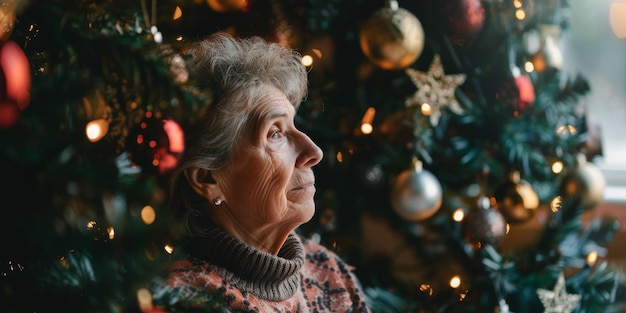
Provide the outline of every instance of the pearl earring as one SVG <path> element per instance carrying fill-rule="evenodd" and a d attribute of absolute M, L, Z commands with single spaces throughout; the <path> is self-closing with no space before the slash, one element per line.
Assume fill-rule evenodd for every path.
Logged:
<path fill-rule="evenodd" d="M 214 199 L 213 203 L 215 203 L 213 204 L 217 206 L 221 205 L 222 201 L 223 200 L 219 198 L 215 198 L 217 199 Z"/>

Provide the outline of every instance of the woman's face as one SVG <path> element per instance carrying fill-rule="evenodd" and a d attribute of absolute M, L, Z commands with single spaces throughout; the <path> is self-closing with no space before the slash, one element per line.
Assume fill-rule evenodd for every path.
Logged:
<path fill-rule="evenodd" d="M 228 223 L 235 223 L 237 227 L 252 231 L 275 226 L 292 229 L 310 220 L 314 213 L 315 178 L 312 169 L 322 158 L 322 151 L 309 137 L 297 129 L 294 124 L 295 109 L 280 90 L 272 88 L 260 99 L 255 111 L 251 116 L 250 125 L 257 125 L 249 134 L 245 134 L 227 166 L 212 174 L 222 194 L 223 204 L 213 210 L 228 210 L 228 214 L 218 214 L 229 219 Z"/>

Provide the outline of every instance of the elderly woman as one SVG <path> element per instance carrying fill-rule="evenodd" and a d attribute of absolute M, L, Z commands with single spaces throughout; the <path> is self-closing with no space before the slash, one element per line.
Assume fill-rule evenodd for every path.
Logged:
<path fill-rule="evenodd" d="M 262 312 L 368 312 L 359 284 L 350 267 L 331 251 L 296 234 L 295 229 L 312 218 L 314 211 L 315 178 L 312 169 L 322 159 L 322 150 L 293 124 L 296 111 L 307 91 L 307 73 L 296 52 L 274 43 L 268 43 L 258 38 L 238 39 L 218 32 L 190 48 L 190 75 L 199 83 L 205 83 L 215 91 L 215 100 L 206 116 L 187 139 L 186 150 L 175 171 L 171 198 L 174 210 L 183 219 L 187 236 L 184 242 L 186 255 L 175 262 L 165 283 L 171 288 L 182 288 L 193 294 L 221 292 L 231 310 Z"/>

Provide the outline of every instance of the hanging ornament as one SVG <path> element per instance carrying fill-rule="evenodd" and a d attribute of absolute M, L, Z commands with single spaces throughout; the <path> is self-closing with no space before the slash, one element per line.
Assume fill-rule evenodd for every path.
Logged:
<path fill-rule="evenodd" d="M 30 99 L 31 75 L 30 68 L 30 64 L 26 56 L 20 47 L 14 41 L 7 41 L 0 44 L 0 101 L 4 101 L 15 102 L 19 109 L 23 110 L 28 106 Z"/>
<path fill-rule="evenodd" d="M 393 208 L 397 214 L 406 220 L 411 221 L 421 221 L 430 217 L 438 211 L 442 203 L 442 188 L 440 183 L 432 173 L 424 169 L 422 162 L 414 158 L 413 161 L 413 167 L 399 174 L 391 191 L 391 203 Z"/>
<path fill-rule="evenodd" d="M 465 240 L 474 247 L 479 248 L 487 244 L 497 247 L 505 236 L 507 226 L 503 215 L 492 206 L 488 197 L 482 196 L 478 200 L 477 205 L 469 211 L 463 222 L 463 231 Z"/>
<path fill-rule="evenodd" d="M 445 6 L 445 12 L 447 20 L 448 31 L 454 43 L 462 45 L 476 37 L 482 29 L 485 21 L 485 11 L 483 6 L 481 0 L 449 0 Z"/>
<path fill-rule="evenodd" d="M 441 115 L 441 109 L 446 107 L 457 114 L 462 114 L 463 110 L 456 99 L 455 94 L 456 88 L 464 82 L 466 78 L 465 74 L 445 75 L 443 67 L 439 55 L 435 55 L 428 72 L 426 73 L 415 70 L 407 67 L 406 72 L 417 88 L 417 91 L 412 96 L 407 99 L 405 103 L 407 107 L 419 105 L 423 114 L 430 116 L 430 121 L 433 126 L 437 125 Z"/>
<path fill-rule="evenodd" d="M 518 111 L 525 112 L 535 101 L 535 89 L 533 83 L 530 78 L 527 74 L 522 72 L 517 66 L 512 66 L 512 73 L 515 86 L 517 90 L 517 104 L 514 108 Z"/>
<path fill-rule="evenodd" d="M 564 174 L 560 187 L 560 190 L 563 195 L 578 197 L 582 200 L 582 204 L 585 209 L 591 209 L 603 202 L 604 196 L 604 192 L 606 185 L 606 180 L 603 174 L 596 165 L 590 162 L 587 162 L 585 155 L 581 153 L 577 158 L 577 164 Z"/>
<path fill-rule="evenodd" d="M 544 307 L 544 313 L 569 313 L 574 311 L 582 297 L 577 294 L 567 294 L 566 289 L 565 280 L 562 271 L 559 275 L 557 282 L 553 290 L 549 290 L 540 288 L 536 290 L 538 296 Z"/>
<path fill-rule="evenodd" d="M 149 174 L 157 173 L 162 174 L 170 170 L 176 166 L 179 158 L 184 150 L 184 135 L 180 126 L 175 122 L 171 120 L 155 118 L 151 112 L 147 112 L 145 118 L 137 125 L 131 129 L 127 141 L 128 156 L 136 166 L 141 167 L 142 171 Z"/>
<path fill-rule="evenodd" d="M 539 206 L 539 200 L 538 196 L 532 187 L 528 182 L 521 180 L 519 172 L 516 171 L 511 173 L 509 179 L 495 190 L 494 195 L 496 199 L 498 212 L 501 212 L 507 222 L 511 224 L 527 222 L 534 217 Z"/>
<path fill-rule="evenodd" d="M 208 4 L 210 8 L 216 12 L 221 13 L 231 12 L 244 10 L 248 4 L 248 0 L 207 0 L 207 4 Z"/>
<path fill-rule="evenodd" d="M 562 69 L 563 61 L 563 56 L 560 48 L 558 45 L 558 38 L 560 30 L 559 25 L 544 25 L 540 27 L 541 43 L 539 50 L 532 56 L 532 61 L 535 71 L 542 73 L 549 68 L 557 69 L 558 70 Z"/>
<path fill-rule="evenodd" d="M 361 28 L 359 36 L 361 49 L 364 54 L 368 59 L 379 67 L 386 70 L 397 70 L 405 68 L 413 64 L 423 51 L 425 35 L 421 24 L 417 18 L 409 11 L 398 7 L 397 1 L 393 0 L 388 2 L 388 6 L 377 11 L 369 18 Z"/>

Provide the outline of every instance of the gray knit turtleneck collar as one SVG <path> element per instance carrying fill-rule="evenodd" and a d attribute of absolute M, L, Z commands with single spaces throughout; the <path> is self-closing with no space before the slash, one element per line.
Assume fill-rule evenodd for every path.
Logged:
<path fill-rule="evenodd" d="M 283 300 L 293 295 L 300 286 L 300 270 L 304 262 L 304 254 L 303 245 L 295 233 L 290 234 L 277 255 L 264 252 L 254 248 L 216 227 L 210 230 L 206 239 L 208 253 L 206 257 L 208 261 L 220 267 L 218 271 L 224 278 L 243 292 L 247 292 L 268 300 Z"/>

